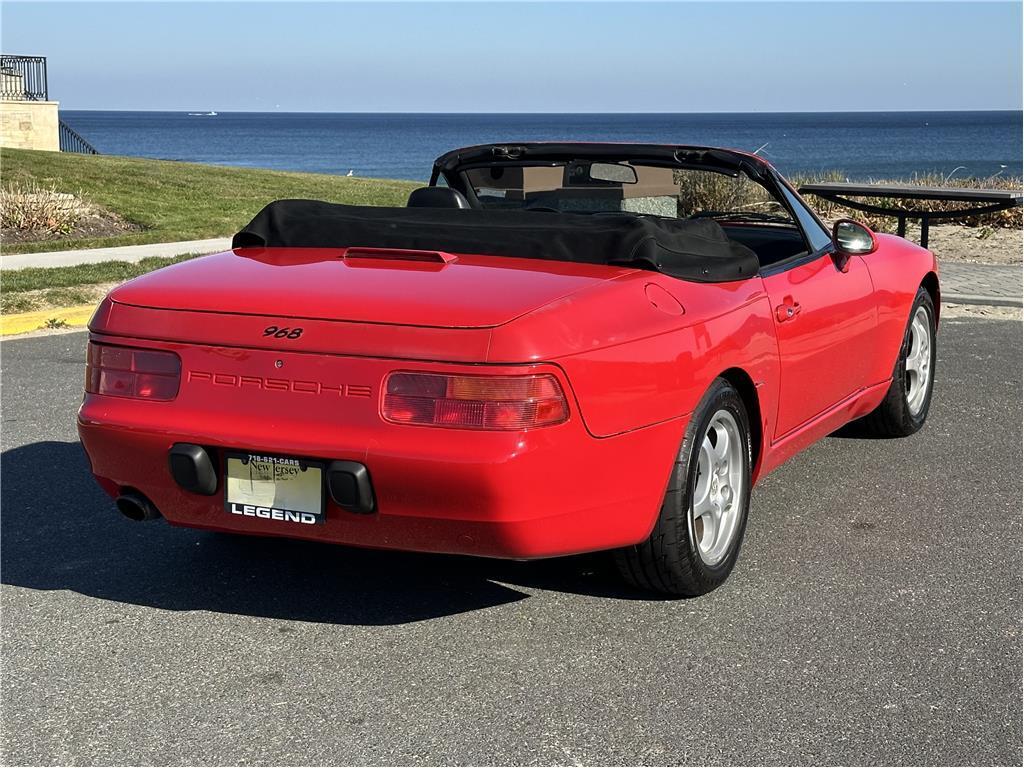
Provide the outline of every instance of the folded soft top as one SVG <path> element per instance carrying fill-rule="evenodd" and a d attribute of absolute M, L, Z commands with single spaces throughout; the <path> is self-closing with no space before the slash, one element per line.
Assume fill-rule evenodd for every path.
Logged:
<path fill-rule="evenodd" d="M 656 270 L 681 279 L 702 282 L 725 282 L 745 279 L 756 274 L 759 266 L 755 252 L 727 238 L 721 227 L 712 220 L 669 220 L 624 213 L 579 214 L 541 211 L 371 207 L 342 205 L 310 200 L 282 200 L 268 204 L 233 240 L 232 247 L 358 247 L 409 249 L 530 258 L 598 264 L 632 265 Z"/>

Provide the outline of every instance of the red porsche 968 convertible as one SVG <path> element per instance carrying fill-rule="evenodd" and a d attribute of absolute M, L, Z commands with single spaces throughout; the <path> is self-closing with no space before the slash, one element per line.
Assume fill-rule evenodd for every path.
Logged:
<path fill-rule="evenodd" d="M 623 576 L 637 587 L 680 595 L 699 595 L 721 585 L 735 565 L 745 529 L 751 491 L 757 480 L 805 447 L 852 421 L 864 433 L 895 438 L 917 432 L 927 417 L 934 378 L 939 289 L 936 259 L 924 248 L 844 219 L 828 230 L 787 182 L 761 157 L 735 151 L 695 146 L 525 143 L 461 148 L 436 160 L 429 186 L 415 190 L 403 208 L 358 207 L 300 200 L 271 202 L 235 237 L 231 251 L 172 265 L 113 289 L 92 317 L 79 431 L 95 477 L 126 517 L 212 530 L 306 538 L 357 546 L 526 559 L 612 549 Z"/>

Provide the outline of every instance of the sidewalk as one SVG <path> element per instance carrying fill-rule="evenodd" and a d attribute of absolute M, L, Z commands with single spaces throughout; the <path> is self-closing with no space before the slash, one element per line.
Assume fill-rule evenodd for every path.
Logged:
<path fill-rule="evenodd" d="M 12 254 L 0 256 L 0 270 L 10 270 L 31 267 L 57 267 L 111 261 L 137 262 L 147 257 L 163 257 L 167 258 L 188 253 L 207 254 L 230 249 L 231 238 L 215 238 L 213 239 L 89 249 L 21 254 Z"/>
<path fill-rule="evenodd" d="M 1022 265 L 996 266 L 954 262 L 948 263 L 940 263 L 940 283 L 942 302 L 996 306 L 1022 307 L 1024 303 L 1022 299 Z"/>

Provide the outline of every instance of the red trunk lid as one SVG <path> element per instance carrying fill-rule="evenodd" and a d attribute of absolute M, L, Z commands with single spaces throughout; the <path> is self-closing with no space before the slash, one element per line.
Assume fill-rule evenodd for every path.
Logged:
<path fill-rule="evenodd" d="M 436 254 L 425 252 L 362 253 L 347 259 L 345 249 L 278 248 L 274 249 L 245 248 L 179 263 L 129 282 L 115 289 L 109 298 L 122 304 L 161 309 L 435 327 L 494 327 L 599 282 L 609 280 L 633 270 L 607 266 L 503 257 Z"/>

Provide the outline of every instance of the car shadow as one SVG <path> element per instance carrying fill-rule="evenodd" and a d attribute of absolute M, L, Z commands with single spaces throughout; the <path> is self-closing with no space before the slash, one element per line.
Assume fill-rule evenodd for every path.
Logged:
<path fill-rule="evenodd" d="M 885 435 L 880 435 L 861 419 L 857 419 L 844 425 L 828 435 L 831 438 L 858 440 L 891 440 L 895 438 Z"/>
<path fill-rule="evenodd" d="M 344 624 L 383 625 L 411 622 L 503 605 L 530 597 L 516 586 L 628 599 L 657 599 L 622 587 L 608 567 L 607 559 L 599 554 L 526 563 L 450 556 L 366 550 L 288 539 L 231 535 L 176 528 L 163 521 L 136 524 L 120 516 L 109 497 L 100 490 L 89 472 L 87 459 L 79 443 L 41 442 L 3 451 L 0 528 L 0 580 L 5 584 L 39 590 L 69 590 L 96 598 L 170 610 L 202 610 L 283 619 Z"/>

